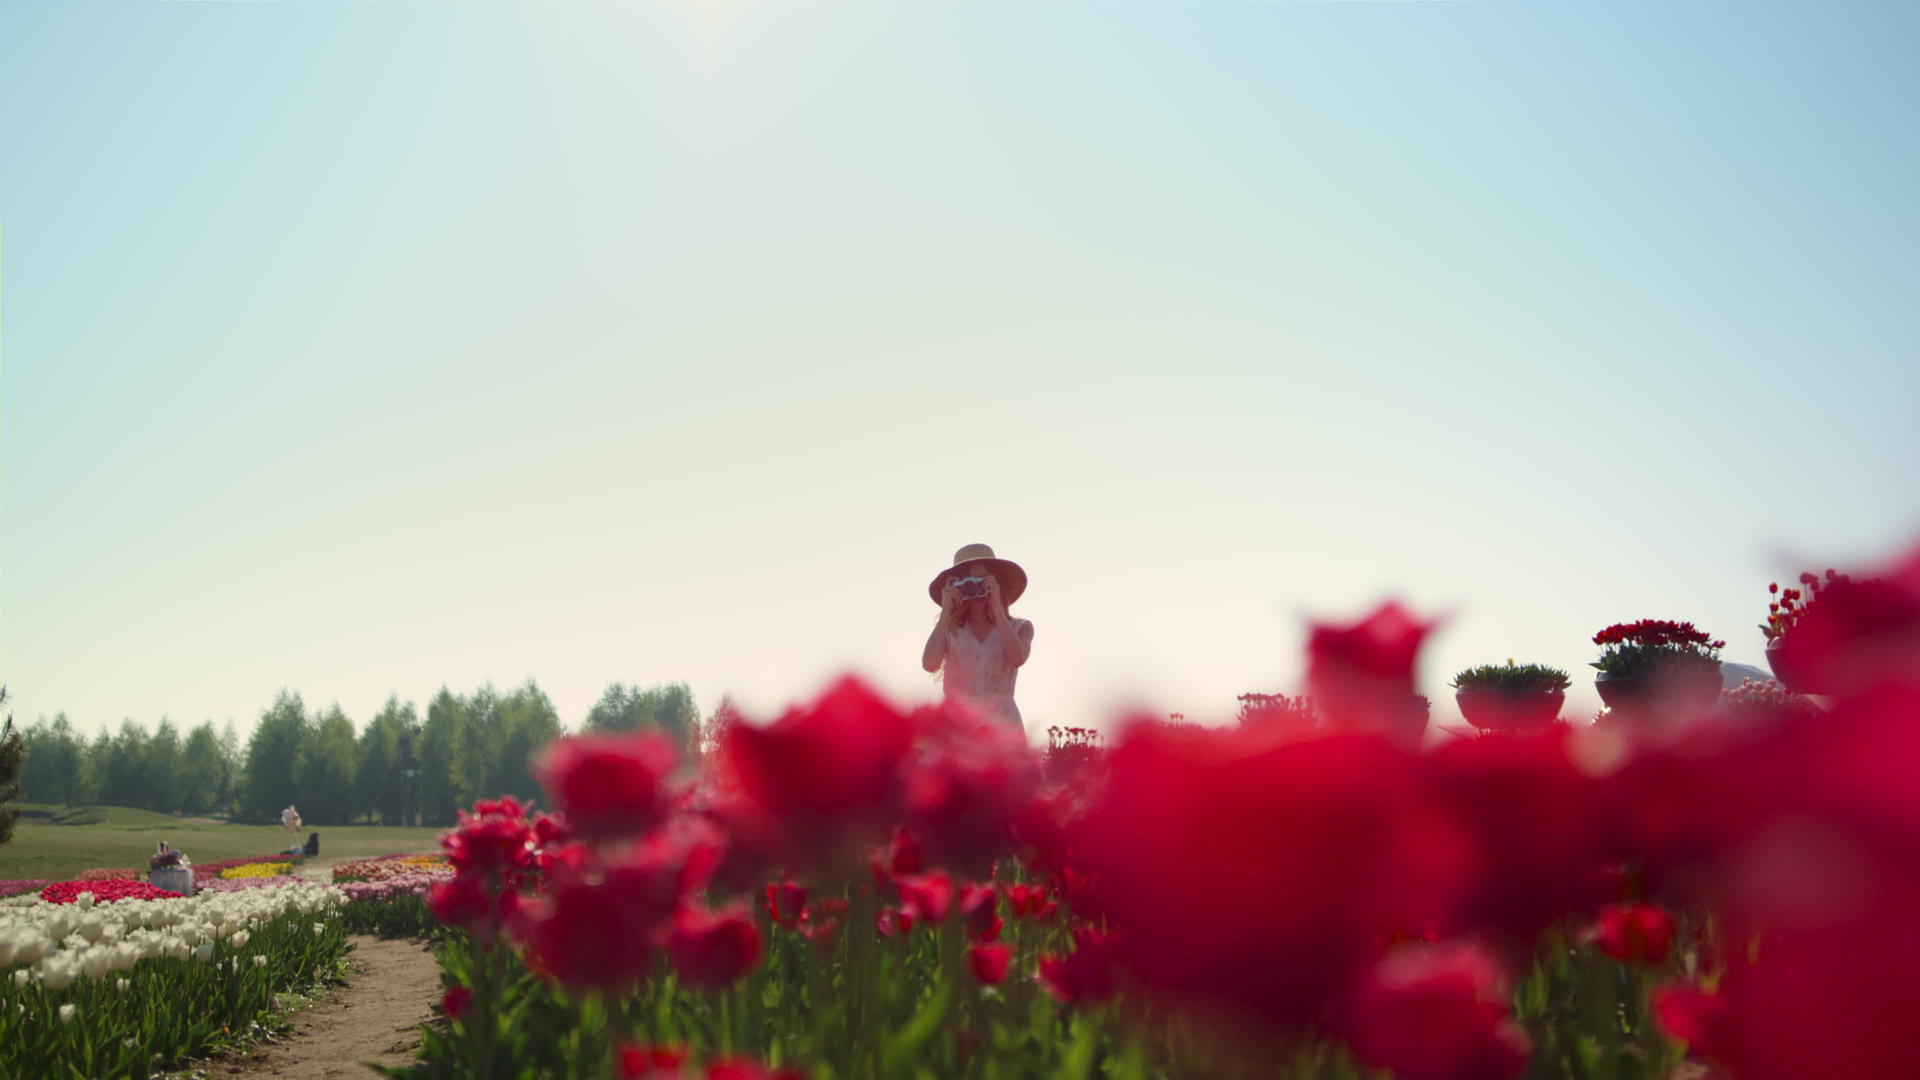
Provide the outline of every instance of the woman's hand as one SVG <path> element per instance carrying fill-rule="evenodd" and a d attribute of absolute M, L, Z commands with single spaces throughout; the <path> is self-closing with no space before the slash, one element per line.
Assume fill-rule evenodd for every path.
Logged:
<path fill-rule="evenodd" d="M 949 581 L 943 588 L 941 596 L 942 619 L 949 622 L 953 619 L 964 599 L 957 588 Z"/>
<path fill-rule="evenodd" d="M 988 574 L 985 579 L 984 586 L 984 594 L 989 606 L 991 616 L 995 622 L 1004 624 L 1008 618 L 1008 613 L 1000 594 L 1000 589 L 996 575 Z"/>

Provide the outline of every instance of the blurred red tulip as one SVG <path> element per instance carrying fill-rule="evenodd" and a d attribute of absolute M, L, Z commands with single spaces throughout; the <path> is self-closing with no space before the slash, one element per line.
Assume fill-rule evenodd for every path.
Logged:
<path fill-rule="evenodd" d="M 1417 743 L 1427 721 L 1424 708 L 1416 708 L 1415 666 L 1420 645 L 1435 624 L 1419 622 L 1397 603 L 1387 603 L 1354 625 L 1313 624 L 1308 639 L 1307 692 L 1330 730 L 1381 734 L 1411 744 Z"/>
<path fill-rule="evenodd" d="M 1146 985 L 1201 1003 L 1229 1007 L 1274 1024 L 1305 1023 L 1321 1015 L 1380 942 L 1445 927 L 1472 882 L 1476 854 L 1467 834 L 1421 776 L 1418 759 L 1377 738 L 1342 736 L 1277 746 L 1238 732 L 1175 732 L 1149 724 L 1132 729 L 1112 756 L 1110 793 L 1088 812 L 1079 852 L 1096 906 L 1117 933 L 1126 969 Z"/>
<path fill-rule="evenodd" d="M 906 717 L 856 679 L 847 678 L 837 683 L 812 704 L 792 710 L 767 728 L 740 723 L 729 726 L 722 736 L 722 754 L 746 803 L 787 828 L 785 839 L 796 845 L 809 841 L 830 848 L 848 839 L 865 840 L 878 835 L 898 802 L 901 764 L 908 751 L 912 733 Z"/>
<path fill-rule="evenodd" d="M 1501 971 L 1488 955 L 1471 945 L 1457 944 L 1401 946 L 1388 952 L 1358 982 L 1344 1023 L 1352 1050 L 1363 1062 L 1392 1071 L 1403 1080 L 1493 1080 L 1520 1075 L 1526 1065 L 1529 1048 L 1527 1038 L 1509 1014 Z"/>
<path fill-rule="evenodd" d="M 1706 992 L 1696 985 L 1683 984 L 1659 987 L 1651 993 L 1651 1007 L 1659 1026 L 1675 1039 L 1686 1044 L 1691 1053 L 1732 1066 L 1738 1061 L 1734 1053 L 1730 1011 L 1724 997 Z"/>
<path fill-rule="evenodd" d="M 1011 950 L 1007 945 L 994 943 L 977 943 L 970 946 L 968 956 L 969 969 L 975 979 L 985 985 L 997 985 L 1005 979 L 1011 962 Z"/>
<path fill-rule="evenodd" d="M 1589 935 L 1598 951 L 1624 962 L 1658 967 L 1666 960 L 1676 928 L 1673 917 L 1657 905 L 1642 902 L 1613 904 L 1601 909 Z"/>
<path fill-rule="evenodd" d="M 439 921 L 448 926 L 484 934 L 497 927 L 505 925 L 516 913 L 520 905 L 520 894 L 512 889 L 484 881 L 468 874 L 458 874 L 451 879 L 437 883 L 428 891 L 427 902 L 429 910 Z"/>
<path fill-rule="evenodd" d="M 904 876 L 897 879 L 902 911 L 930 925 L 935 925 L 944 922 L 953 900 L 954 888 L 951 878 L 943 872 Z"/>
<path fill-rule="evenodd" d="M 744 905 L 737 905 L 718 912 L 706 912 L 686 907 L 676 914 L 674 929 L 669 942 L 669 955 L 682 982 L 697 989 L 724 990 L 744 977 L 759 963 L 762 943 L 758 929 L 747 915 Z"/>
<path fill-rule="evenodd" d="M 1015 827 L 1038 791 L 1040 775 L 1036 758 L 1017 729 L 980 719 L 964 706 L 949 704 L 940 708 L 919 710 L 911 717 L 918 735 L 916 750 L 903 769 L 906 824 L 933 862 L 962 873 L 980 874 L 996 859 L 1014 852 Z"/>
<path fill-rule="evenodd" d="M 688 1056 L 684 1048 L 627 1044 L 618 1050 L 618 1067 L 621 1080 L 669 1080 L 680 1075 L 679 1071 Z"/>
<path fill-rule="evenodd" d="M 451 1021 L 458 1022 L 466 1012 L 471 1002 L 473 995 L 471 989 L 463 986 L 455 986 L 445 992 L 441 1001 L 441 1011 Z"/>
<path fill-rule="evenodd" d="M 1614 862 L 1597 785 L 1576 767 L 1570 755 L 1570 730 L 1556 727 L 1543 732 L 1502 734 L 1452 740 L 1430 756 L 1425 769 L 1439 801 L 1472 832 L 1476 850 L 1472 888 L 1452 926 L 1461 931 L 1491 931 L 1522 945 L 1563 916 L 1592 910 L 1616 895 L 1605 871 Z"/>
<path fill-rule="evenodd" d="M 529 965 L 571 989 L 625 990 L 648 977 L 656 934 L 678 905 L 683 865 L 658 848 L 601 869 L 556 873 L 545 895 L 524 904 L 512 927 L 524 946 Z"/>
<path fill-rule="evenodd" d="M 588 840 L 599 841 L 640 836 L 663 820 L 669 808 L 665 783 L 675 766 L 676 756 L 671 740 L 657 732 L 638 732 L 629 734 L 577 736 L 556 740 L 540 757 L 535 769 L 537 778 L 576 835 Z"/>
<path fill-rule="evenodd" d="M 458 826 L 442 835 L 441 845 L 448 855 L 448 860 L 458 872 L 482 877 L 516 873 L 534 864 L 533 831 L 528 822 L 517 816 L 510 817 L 497 813 L 473 814 L 461 813 Z"/>
<path fill-rule="evenodd" d="M 1039 960 L 1036 978 L 1052 997 L 1065 1004 L 1095 1004 L 1111 998 L 1117 990 L 1114 944 L 1110 935 L 1085 927 L 1074 929 L 1075 948 L 1070 954 L 1044 956 Z"/>

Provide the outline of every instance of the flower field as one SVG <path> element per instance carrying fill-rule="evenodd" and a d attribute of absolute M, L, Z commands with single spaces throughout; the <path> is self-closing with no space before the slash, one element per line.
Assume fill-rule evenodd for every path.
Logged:
<path fill-rule="evenodd" d="M 349 947 L 338 911 L 345 897 L 331 887 L 305 882 L 196 896 L 145 899 L 135 882 L 51 882 L 42 892 L 0 900 L 0 1077 L 142 1077 L 185 1057 L 207 1051 L 248 1030 L 273 1008 L 277 994 L 336 976 Z"/>
<path fill-rule="evenodd" d="M 1698 680 L 1664 679 L 1670 671 L 1717 668 L 1712 640 L 1641 641 L 1652 622 L 1631 624 L 1633 657 L 1601 632 L 1612 679 L 1656 674 L 1596 724 L 1549 723 L 1428 744 L 1413 670 L 1428 626 L 1392 604 L 1355 623 L 1316 626 L 1308 652 L 1310 707 L 1288 698 L 1288 723 L 1263 722 L 1276 696 L 1257 694 L 1238 725 L 1217 730 L 1145 719 L 1124 726 L 1110 748 L 1086 731 L 1057 732 L 1047 756 L 954 705 L 903 709 L 850 679 L 765 726 L 731 719 L 710 756 L 683 770 L 664 740 L 645 734 L 562 739 L 537 764 L 554 813 L 536 815 L 510 798 L 480 802 L 444 840 L 452 875 L 432 886 L 428 906 L 453 932 L 442 946 L 448 1028 L 429 1032 L 415 1077 L 1403 1077 L 1407 1079 L 1909 1077 L 1908 1020 L 1920 993 L 1920 605 L 1919 554 L 1796 628 L 1806 664 L 1833 691 L 1818 702 L 1768 684 L 1697 702 Z"/>
<path fill-rule="evenodd" d="M 350 901 L 344 910 L 350 931 L 385 936 L 424 936 L 436 932 L 440 925 L 426 907 L 426 897 L 434 886 L 451 878 L 453 871 L 444 855 L 395 855 L 336 864 L 332 880 Z"/>
<path fill-rule="evenodd" d="M 293 878 L 284 855 L 194 866 L 200 895 L 168 898 L 114 870 L 63 882 L 0 882 L 0 999 L 0 1075 L 139 1076 L 245 1029 L 285 990 L 336 971 L 349 932 L 435 936 L 445 989 L 417 1063 L 395 1075 L 437 1078 L 1006 1078 L 1428 1080 L 1782 1080 L 1909 1077 L 1908 1020 L 1920 992 L 1920 552 L 1885 575 L 1823 592 L 1784 633 L 1797 673 L 1826 691 L 1813 699 L 1774 681 L 1701 696 L 1720 644 L 1685 623 L 1642 619 L 1594 635 L 1619 703 L 1593 723 L 1515 721 L 1434 743 L 1413 673 L 1429 626 L 1395 605 L 1310 633 L 1306 696 L 1246 694 L 1234 724 L 1218 728 L 1140 717 L 1103 733 L 1057 728 L 1042 752 L 956 703 L 904 708 L 850 678 L 764 725 L 730 714 L 701 758 L 686 762 L 656 733 L 561 738 L 534 762 L 550 812 L 506 798 L 478 802 L 433 854 L 342 861 L 325 885 Z M 1511 663 L 1463 672 L 1494 692 L 1558 694 L 1566 676 Z"/>

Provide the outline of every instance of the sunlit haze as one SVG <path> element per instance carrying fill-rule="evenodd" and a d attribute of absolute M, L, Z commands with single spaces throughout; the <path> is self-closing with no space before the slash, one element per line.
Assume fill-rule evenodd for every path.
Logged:
<path fill-rule="evenodd" d="M 939 694 L 917 661 L 936 612 L 925 587 L 960 545 L 981 541 L 1026 568 L 1035 642 L 1017 694 L 1029 726 L 1105 724 L 1128 704 L 1222 722 L 1243 692 L 1296 690 L 1307 618 L 1354 618 L 1388 596 L 1446 620 L 1421 662 L 1438 723 L 1452 722 L 1451 672 L 1512 657 L 1569 669 L 1572 713 L 1593 711 L 1591 634 L 1621 619 L 1686 618 L 1729 641 L 1725 659 L 1760 665 L 1768 580 L 1885 555 L 1919 533 L 1920 143 L 1911 137 L 1920 6 L 1906 3 L 661 3 L 75 3 L 42 0 L 0 12 L 0 672 L 21 722 L 62 711 L 87 734 L 131 719 L 251 723 L 283 686 L 363 722 L 387 699 L 537 681 L 572 725 L 611 682 L 688 682 L 703 710 L 727 694 L 764 716 L 854 669 L 905 701 Z"/>

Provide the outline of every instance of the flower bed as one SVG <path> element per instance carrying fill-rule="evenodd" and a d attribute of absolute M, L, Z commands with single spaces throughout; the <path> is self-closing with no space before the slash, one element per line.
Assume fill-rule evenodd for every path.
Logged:
<path fill-rule="evenodd" d="M 425 905 L 425 898 L 434 886 L 451 879 L 453 871 L 444 855 L 395 855 L 338 864 L 334 868 L 334 881 L 350 900 L 345 912 L 353 931 L 387 936 L 424 936 L 436 932 L 438 924 Z"/>
<path fill-rule="evenodd" d="M 196 883 L 196 889 L 205 892 L 233 892 L 256 888 L 304 884 L 311 884 L 310 879 L 287 875 L 262 876 L 251 875 L 232 878 L 215 878 L 203 883 Z"/>
<path fill-rule="evenodd" d="M 246 1031 L 273 1007 L 275 995 L 336 976 L 348 949 L 337 908 L 344 898 L 328 886 L 308 883 L 182 898 L 56 904 L 25 895 L 0 901 L 0 1076 L 146 1077 L 155 1069 L 201 1053 Z"/>
<path fill-rule="evenodd" d="M 19 879 L 17 880 L 0 880 L 0 899 L 28 893 L 37 893 L 51 882 L 45 879 Z"/>
<path fill-rule="evenodd" d="M 303 861 L 302 857 L 283 853 L 268 855 L 240 857 L 209 863 L 195 863 L 193 869 L 197 887 L 204 887 L 209 880 L 221 878 L 225 871 L 235 868 L 264 863 L 275 864 L 297 864 Z"/>
<path fill-rule="evenodd" d="M 1920 720 L 1920 550 L 1890 580 L 1912 603 L 1899 635 L 1874 620 L 1871 651 L 1844 636 L 1818 639 L 1858 691 L 1813 710 L 1771 688 L 1661 704 L 1660 725 L 1547 726 L 1423 746 L 1410 704 L 1424 624 L 1396 606 L 1309 635 L 1313 724 L 1130 725 L 1069 785 L 1050 783 L 1026 745 L 950 706 L 903 710 L 850 680 L 762 728 L 731 720 L 697 774 L 683 781 L 658 736 L 598 736 L 556 742 L 537 770 L 556 815 L 530 815 L 511 798 L 479 803 L 443 841 L 455 876 L 432 887 L 428 905 L 452 930 L 443 954 L 448 1030 L 428 1032 L 415 1077 L 701 1075 L 875 1077 L 1400 1077 L 1404 1080 L 1711 1075 L 1763 1080 L 1910 1075 L 1911 1002 L 1920 1000 L 1920 826 L 1909 768 Z M 1685 623 L 1642 623 L 1603 631 L 1607 665 L 1711 672 L 1719 645 Z"/>
<path fill-rule="evenodd" d="M 181 898 L 181 894 L 158 888 L 142 882 L 116 879 L 70 880 L 49 884 L 38 894 L 43 901 L 56 904 L 72 904 L 84 897 L 90 898 L 88 902 L 106 903 L 124 900 L 148 900 Z"/>
<path fill-rule="evenodd" d="M 85 881 L 139 881 L 142 872 L 131 868 L 95 868 L 84 871 L 77 875 L 74 880 Z"/>
<path fill-rule="evenodd" d="M 274 862 L 255 862 L 223 868 L 219 871 L 218 879 L 229 881 L 251 878 L 287 877 L 293 865 L 291 861 L 276 861 Z"/>
<path fill-rule="evenodd" d="M 445 856 L 438 854 L 403 854 L 385 856 L 339 863 L 334 866 L 332 872 L 333 881 L 338 884 L 353 882 L 376 882 L 422 874 L 451 876 L 452 871 Z"/>

